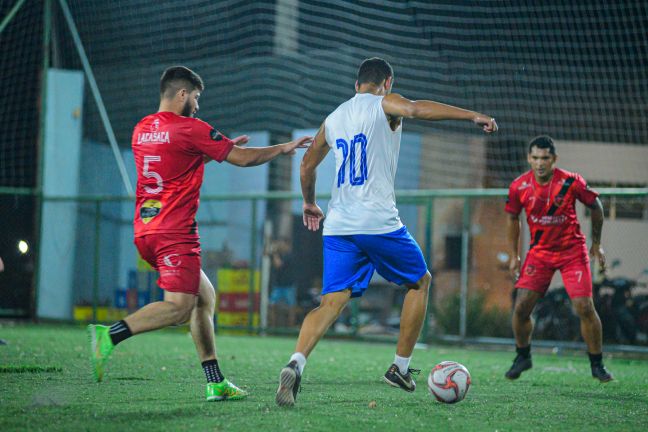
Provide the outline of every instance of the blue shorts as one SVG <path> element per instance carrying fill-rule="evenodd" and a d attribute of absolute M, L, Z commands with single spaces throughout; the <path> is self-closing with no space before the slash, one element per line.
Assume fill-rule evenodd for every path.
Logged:
<path fill-rule="evenodd" d="M 419 281 L 427 271 L 427 267 L 421 249 L 404 226 L 392 233 L 371 235 L 361 234 L 354 235 L 328 236 L 323 236 L 323 250 L 324 270 L 322 295 L 351 288 L 352 292 L 351 297 L 359 297 L 364 293 L 375 271 L 389 281 L 399 285 L 410 284 Z"/>

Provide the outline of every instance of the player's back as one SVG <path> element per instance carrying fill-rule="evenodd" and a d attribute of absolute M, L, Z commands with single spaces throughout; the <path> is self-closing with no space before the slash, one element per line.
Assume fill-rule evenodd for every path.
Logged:
<path fill-rule="evenodd" d="M 132 147 L 138 176 L 136 194 L 135 237 L 152 233 L 170 233 L 197 234 L 194 217 L 198 206 L 199 190 L 202 183 L 204 168 L 202 153 L 191 145 L 192 136 L 197 128 L 210 127 L 198 119 L 180 116 L 170 112 L 159 112 L 143 118 L 134 129 L 132 140 Z"/>
<path fill-rule="evenodd" d="M 325 121 L 326 140 L 335 154 L 336 162 L 336 175 L 332 189 L 332 195 L 324 225 L 324 235 L 373 234 L 381 234 L 394 231 L 402 227 L 395 204 L 394 184 L 401 138 L 401 125 L 393 132 L 382 107 L 383 97 L 367 93 L 358 93 L 354 97 L 340 105 Z"/>

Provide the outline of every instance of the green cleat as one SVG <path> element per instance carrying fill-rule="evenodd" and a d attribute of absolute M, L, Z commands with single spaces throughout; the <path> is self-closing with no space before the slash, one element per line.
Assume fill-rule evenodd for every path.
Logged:
<path fill-rule="evenodd" d="M 91 347 L 91 359 L 94 375 L 97 382 L 102 382 L 105 367 L 112 352 L 115 346 L 110 337 L 108 326 L 96 325 L 87 325 L 88 338 L 89 336 Z"/>
<path fill-rule="evenodd" d="M 219 383 L 208 383 L 206 389 L 206 400 L 209 401 L 238 400 L 244 399 L 248 396 L 247 392 L 237 387 L 226 379 Z"/>

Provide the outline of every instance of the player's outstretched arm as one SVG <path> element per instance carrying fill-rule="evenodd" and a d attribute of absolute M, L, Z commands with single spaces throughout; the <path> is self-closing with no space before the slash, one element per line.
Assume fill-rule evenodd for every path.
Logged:
<path fill-rule="evenodd" d="M 603 206 L 599 198 L 596 198 L 595 202 L 590 207 L 591 211 L 592 233 L 592 245 L 590 249 L 590 254 L 598 261 L 601 273 L 605 272 L 606 268 L 606 260 L 605 253 L 601 245 L 601 240 L 602 228 L 604 220 L 604 211 Z"/>
<path fill-rule="evenodd" d="M 301 163 L 300 170 L 300 176 L 303 199 L 303 223 L 310 231 L 318 231 L 320 222 L 324 218 L 324 214 L 315 202 L 316 168 L 328 153 L 330 149 L 325 138 L 325 125 L 322 124 L 311 145 L 304 156 Z"/>
<path fill-rule="evenodd" d="M 245 167 L 256 166 L 268 162 L 277 157 L 283 155 L 294 155 L 297 148 L 307 148 L 313 138 L 306 136 L 286 143 L 266 147 L 252 148 L 245 148 L 235 145 L 227 156 L 226 161 L 234 165 Z"/>
<path fill-rule="evenodd" d="M 395 117 L 414 118 L 431 121 L 446 120 L 469 120 L 482 127 L 485 132 L 489 133 L 497 131 L 498 127 L 494 118 L 483 114 L 444 104 L 427 100 L 419 100 L 415 101 L 409 100 L 398 94 L 392 93 L 383 98 L 382 107 L 386 114 Z"/>
<path fill-rule="evenodd" d="M 249 141 L 249 136 L 245 135 L 243 135 L 232 139 L 232 143 L 233 142 L 235 146 L 242 146 L 248 143 Z M 213 160 L 211 157 L 206 154 L 203 154 L 203 161 L 205 164 Z"/>
<path fill-rule="evenodd" d="M 518 215 L 514 215 L 509 213 L 507 221 L 507 239 L 509 247 L 509 254 L 510 258 L 509 263 L 509 270 L 511 277 L 515 280 L 519 279 L 520 265 L 519 249 L 520 227 L 521 224 Z"/>

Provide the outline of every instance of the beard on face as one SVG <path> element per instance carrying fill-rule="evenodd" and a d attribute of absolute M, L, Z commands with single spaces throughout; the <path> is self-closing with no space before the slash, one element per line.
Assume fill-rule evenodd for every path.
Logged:
<path fill-rule="evenodd" d="M 181 115 L 187 117 L 193 117 L 193 109 L 191 105 L 190 100 L 188 99 L 183 107 Z"/>

